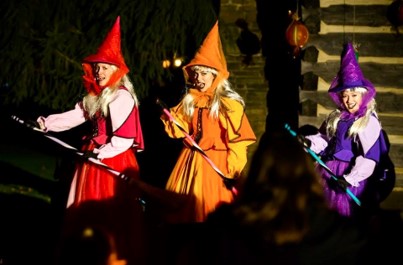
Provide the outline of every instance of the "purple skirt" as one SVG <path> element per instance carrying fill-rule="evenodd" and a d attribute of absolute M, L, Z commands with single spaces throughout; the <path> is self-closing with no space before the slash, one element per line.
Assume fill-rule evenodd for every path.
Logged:
<path fill-rule="evenodd" d="M 344 216 L 350 216 L 354 215 L 355 209 L 358 208 L 356 203 L 345 190 L 343 190 L 337 186 L 336 181 L 332 180 L 330 174 L 321 166 L 317 163 L 317 170 L 322 177 L 325 197 L 330 208 L 336 210 L 340 214 Z M 342 176 L 348 173 L 347 170 L 349 168 L 350 164 L 347 162 L 336 160 L 326 161 L 326 164 L 334 174 L 336 176 Z M 349 189 L 358 199 L 362 195 L 364 190 L 367 185 L 367 180 L 363 180 L 365 181 L 361 181 L 359 187 L 350 186 Z"/>

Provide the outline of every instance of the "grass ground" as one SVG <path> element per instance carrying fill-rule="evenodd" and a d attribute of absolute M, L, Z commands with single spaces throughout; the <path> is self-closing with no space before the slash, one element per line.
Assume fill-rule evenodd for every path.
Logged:
<path fill-rule="evenodd" d="M 0 210 L 1 214 L 0 223 L 0 265 L 17 265 L 38 264 L 49 265 L 53 264 L 51 255 L 57 235 L 63 209 L 63 198 L 64 194 L 61 178 L 55 174 L 60 168 L 62 159 L 67 155 L 62 150 L 38 133 L 24 127 L 7 117 L 2 116 L 0 120 L 0 126 L 3 136 L 0 145 Z"/>

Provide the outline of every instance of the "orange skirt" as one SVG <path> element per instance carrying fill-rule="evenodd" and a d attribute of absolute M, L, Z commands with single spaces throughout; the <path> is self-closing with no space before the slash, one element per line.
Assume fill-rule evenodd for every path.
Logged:
<path fill-rule="evenodd" d="M 170 220 L 173 222 L 201 222 L 205 221 L 209 213 L 213 211 L 222 203 L 228 203 L 234 201 L 234 195 L 224 184 L 223 180 L 220 176 L 198 151 L 191 150 L 190 148 L 185 147 L 182 151 L 166 185 L 167 190 L 183 194 L 189 195 L 189 205 L 183 209 L 191 212 L 182 214 L 188 218 L 182 220 L 180 215 L 177 216 L 178 220 Z M 220 169 L 223 174 L 227 174 L 227 158 L 226 151 L 209 150 L 205 152 L 216 166 L 220 165 Z"/>

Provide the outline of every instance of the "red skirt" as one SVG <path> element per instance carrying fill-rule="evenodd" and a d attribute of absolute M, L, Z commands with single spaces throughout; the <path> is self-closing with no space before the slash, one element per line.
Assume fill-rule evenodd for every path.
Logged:
<path fill-rule="evenodd" d="M 108 199 L 118 194 L 119 190 L 123 190 L 120 185 L 128 185 L 124 182 L 118 176 L 102 166 L 89 161 L 83 161 L 78 163 L 73 181 L 71 187 L 69 198 L 69 204 L 77 205 L 82 202 L 88 200 L 99 200 Z M 104 158 L 101 163 L 105 164 L 112 169 L 128 176 L 132 178 L 139 179 L 139 166 L 133 149 L 129 149 L 124 152 L 112 158 Z M 95 146 L 92 144 L 83 148 L 83 150 L 92 150 Z"/>

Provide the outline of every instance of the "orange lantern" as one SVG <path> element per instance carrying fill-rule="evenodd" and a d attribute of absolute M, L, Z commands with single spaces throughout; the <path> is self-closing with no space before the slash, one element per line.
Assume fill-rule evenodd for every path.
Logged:
<path fill-rule="evenodd" d="M 304 47 L 308 41 L 309 37 L 309 32 L 305 25 L 300 20 L 297 16 L 293 16 L 292 22 L 290 24 L 286 30 L 286 39 L 289 45 L 293 47 L 294 47 L 294 56 L 298 55 L 300 49 Z"/>

